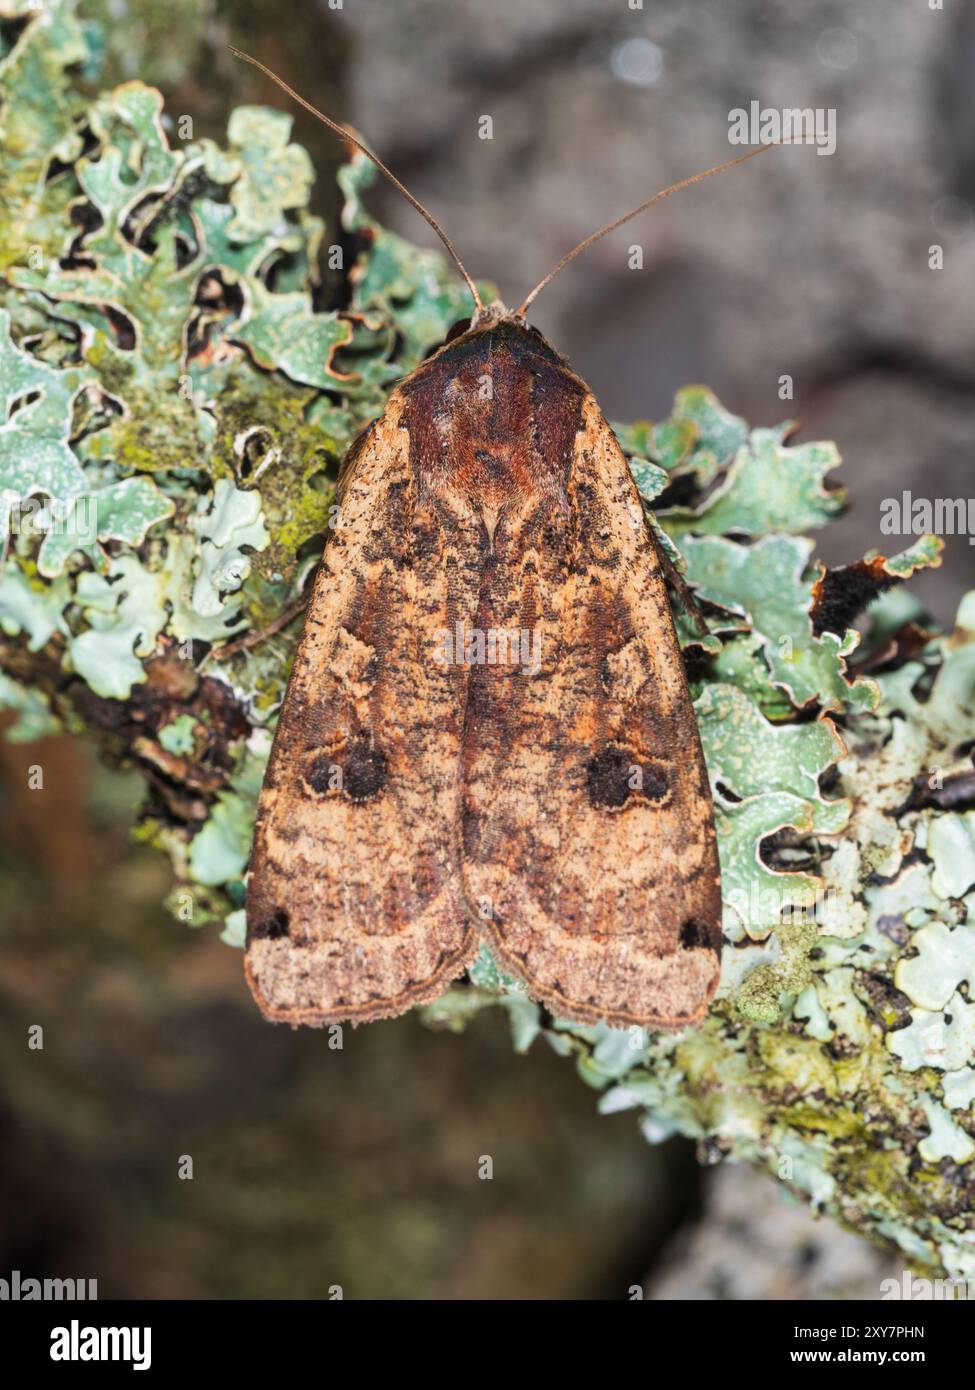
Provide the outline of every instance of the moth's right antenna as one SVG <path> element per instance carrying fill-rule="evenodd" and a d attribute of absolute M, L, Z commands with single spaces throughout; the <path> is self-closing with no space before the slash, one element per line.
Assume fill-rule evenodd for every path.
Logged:
<path fill-rule="evenodd" d="M 531 292 L 522 303 L 517 313 L 523 316 L 528 307 L 564 267 L 596 241 L 642 212 L 653 204 L 664 199 L 673 193 L 693 185 L 711 176 L 728 170 L 780 144 L 792 143 L 788 141 L 776 141 L 751 150 L 733 159 L 684 179 L 657 193 L 630 211 L 589 236 L 564 255 L 556 265 Z"/>
<path fill-rule="evenodd" d="M 262 62 L 228 44 L 231 52 L 244 61 L 256 67 L 293 99 L 327 126 L 341 136 L 367 157 L 428 223 L 442 242 L 455 263 L 468 286 L 478 311 L 484 308 L 476 286 L 466 270 L 449 237 L 433 216 L 396 177 L 371 149 L 370 149 L 348 129 L 325 115 L 301 96 Z"/>

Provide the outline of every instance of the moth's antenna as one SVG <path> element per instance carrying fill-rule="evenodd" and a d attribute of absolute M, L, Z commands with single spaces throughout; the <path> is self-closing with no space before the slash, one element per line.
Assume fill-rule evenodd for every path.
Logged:
<path fill-rule="evenodd" d="M 531 292 L 523 302 L 517 312 L 521 316 L 540 293 L 566 265 L 595 242 L 642 212 L 653 204 L 679 191 L 695 184 L 711 176 L 728 170 L 762 153 L 778 144 L 791 142 L 781 141 L 768 144 L 749 151 L 731 160 L 684 179 L 657 193 L 630 211 L 589 236 L 564 255 L 558 263 Z"/>
<path fill-rule="evenodd" d="M 371 149 L 370 149 L 347 128 L 331 119 L 302 97 L 284 81 L 260 61 L 228 44 L 231 52 L 244 61 L 256 67 L 293 99 L 327 126 L 340 135 L 366 156 L 429 224 L 442 242 L 455 263 L 468 286 L 478 311 L 484 307 L 475 284 L 465 268 L 449 237 L 434 217 L 407 189 Z"/>

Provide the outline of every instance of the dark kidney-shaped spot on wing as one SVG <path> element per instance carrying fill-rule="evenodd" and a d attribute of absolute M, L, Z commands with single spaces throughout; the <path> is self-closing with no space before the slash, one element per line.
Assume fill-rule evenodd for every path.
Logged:
<path fill-rule="evenodd" d="M 642 776 L 642 785 L 640 789 L 644 797 L 653 802 L 662 802 L 666 800 L 670 791 L 670 778 L 664 765 L 657 760 L 648 760 L 643 763 L 641 768 Z"/>
<path fill-rule="evenodd" d="M 591 758 L 587 766 L 587 779 L 589 796 L 592 804 L 609 808 L 618 808 L 623 806 L 631 794 L 630 780 L 633 758 L 625 750 L 613 745 L 608 745 Z"/>
<path fill-rule="evenodd" d="M 340 795 L 355 803 L 370 801 L 383 789 L 387 779 L 387 759 L 381 751 L 372 746 L 366 737 L 350 743 L 343 743 L 330 752 L 313 752 L 305 763 L 303 776 L 308 787 L 319 796 Z"/>
<path fill-rule="evenodd" d="M 367 801 L 378 795 L 385 785 L 387 777 L 387 761 L 385 755 L 379 750 L 363 742 L 352 745 L 343 769 L 343 792 L 353 802 Z"/>
<path fill-rule="evenodd" d="M 277 940 L 286 937 L 289 933 L 290 918 L 288 912 L 283 909 L 278 908 L 268 916 L 262 919 L 250 927 L 250 938 Z"/>
<path fill-rule="evenodd" d="M 341 766 L 334 757 L 323 754 L 317 754 L 311 760 L 305 770 L 305 779 L 309 787 L 319 795 L 326 795 L 329 791 L 341 789 L 342 771 Z"/>
<path fill-rule="evenodd" d="M 623 808 L 632 796 L 659 805 L 667 800 L 671 790 L 670 778 L 664 763 L 657 759 L 642 756 L 633 750 L 614 744 L 608 744 L 589 760 L 586 770 L 588 791 L 591 804 L 611 810 Z"/>
<path fill-rule="evenodd" d="M 708 934 L 695 919 L 686 919 L 682 925 L 680 935 L 681 946 L 687 949 L 703 948 L 709 945 Z"/>

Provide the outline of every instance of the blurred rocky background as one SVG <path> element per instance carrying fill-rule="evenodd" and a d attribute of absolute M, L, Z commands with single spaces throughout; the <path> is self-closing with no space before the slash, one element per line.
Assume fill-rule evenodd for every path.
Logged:
<path fill-rule="evenodd" d="M 233 104 L 285 98 L 224 51 L 228 40 L 255 53 L 329 113 L 351 121 L 447 226 L 470 270 L 515 303 L 575 241 L 665 184 L 729 157 L 728 110 L 750 105 L 836 108 L 836 154 L 786 148 L 676 197 L 592 248 L 550 287 L 531 316 L 593 387 L 611 419 L 661 416 L 678 385 L 700 380 L 756 425 L 798 415 L 804 436 L 836 439 L 854 506 L 820 541 L 833 564 L 891 543 L 879 532 L 880 502 L 888 496 L 967 497 L 972 491 L 975 241 L 975 0 L 892 6 L 880 0 L 684 0 L 492 0 L 276 0 L 90 0 L 84 11 L 105 25 L 107 82 L 137 76 L 161 86 L 172 114 L 193 114 L 197 134 L 222 134 Z M 526 1057 L 513 1057 L 502 1017 L 480 1017 L 461 1039 L 428 1032 L 410 1018 L 346 1032 L 341 1052 L 323 1034 L 272 1029 L 260 1020 L 243 983 L 240 957 L 206 932 L 191 935 L 157 905 L 168 889 L 164 861 L 128 841 L 139 785 L 95 766 L 77 744 L 0 745 L 0 890 L 4 960 L 0 990 L 0 1179 L 5 1217 L 0 1270 L 98 1278 L 101 1297 L 325 1297 L 335 1284 L 349 1297 L 623 1297 L 638 1283 L 650 1298 L 876 1298 L 890 1260 L 784 1201 L 770 1180 L 737 1169 L 699 1167 L 690 1144 L 646 1145 L 630 1115 L 597 1116 L 594 1093 L 539 1042 Z M 949 537 L 944 566 L 916 585 L 935 616 L 946 621 L 973 576 L 973 548 Z M 335 139 L 300 111 L 294 129 L 320 169 L 319 211 L 334 219 Z M 393 193 L 377 187 L 370 204 L 383 220 L 424 245 L 433 235 Z M 43 1051 L 26 1049 L 27 1027 L 47 1019 Z M 44 765 L 46 794 L 28 791 L 28 768 Z M 944 247 L 944 270 L 929 270 L 929 246 Z M 779 399 L 781 375 L 794 377 L 795 400 Z M 178 1178 L 180 1155 L 193 1156 L 193 1180 Z M 643 247 L 643 270 L 628 269 L 630 246 Z M 478 138 L 481 116 L 493 117 L 493 140 Z M 493 1158 L 493 1179 L 477 1177 L 481 1156 Z"/>

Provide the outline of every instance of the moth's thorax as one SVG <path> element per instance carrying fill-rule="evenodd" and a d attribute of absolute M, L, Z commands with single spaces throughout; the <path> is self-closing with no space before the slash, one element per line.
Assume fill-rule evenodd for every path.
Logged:
<path fill-rule="evenodd" d="M 401 385 L 404 407 L 401 423 L 409 432 L 411 456 L 418 480 L 430 491 L 460 493 L 472 507 L 502 512 L 506 503 L 531 493 L 563 498 L 586 388 L 536 330 L 499 304 L 492 304 L 475 316 L 470 329 L 450 342 Z"/>

